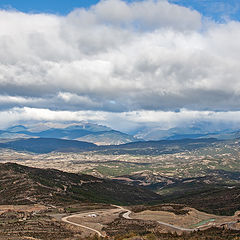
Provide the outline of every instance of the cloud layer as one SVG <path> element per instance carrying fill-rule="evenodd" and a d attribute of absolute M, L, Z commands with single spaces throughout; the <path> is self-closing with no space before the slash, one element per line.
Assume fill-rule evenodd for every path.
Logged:
<path fill-rule="evenodd" d="M 47 109 L 40 109 L 24 107 L 22 108 L 14 108 L 0 112 L 0 124 L 1 128 L 6 128 L 17 123 L 29 125 L 35 125 L 40 123 L 44 125 L 51 123 L 59 125 L 70 123 L 75 123 L 83 121 L 96 122 L 100 124 L 106 125 L 124 132 L 133 132 L 138 129 L 144 127 L 156 127 L 159 129 L 166 130 L 172 128 L 181 126 L 190 127 L 202 122 L 206 123 L 206 132 L 208 128 L 212 131 L 216 130 L 216 131 L 224 129 L 239 129 L 240 119 L 240 112 L 238 111 L 219 112 L 209 111 L 194 111 L 183 109 L 177 112 L 167 111 L 146 111 L 116 112 L 90 111 L 55 111 Z"/>
<path fill-rule="evenodd" d="M 61 111 L 69 112 L 89 111 L 123 113 L 141 111 L 173 112 L 183 108 L 192 111 L 240 111 L 240 53 L 240 23 L 232 21 L 221 24 L 216 23 L 202 16 L 196 11 L 160 0 L 149 0 L 127 3 L 120 0 L 104 0 L 88 9 L 77 9 L 66 16 L 62 16 L 42 14 L 29 14 L 11 11 L 0 11 L 0 110 L 4 113 L 17 109 L 44 109 L 48 111 Z"/>

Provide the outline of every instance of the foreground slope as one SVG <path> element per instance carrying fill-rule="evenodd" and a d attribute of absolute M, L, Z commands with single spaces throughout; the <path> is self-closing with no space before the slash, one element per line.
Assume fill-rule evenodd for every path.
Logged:
<path fill-rule="evenodd" d="M 84 202 L 99 202 L 121 204 L 131 204 L 148 203 L 160 201 L 160 196 L 153 192 L 140 187 L 129 186 L 110 180 L 100 179 L 92 176 L 81 174 L 76 174 L 64 172 L 53 169 L 43 169 L 27 167 L 13 163 L 0 164 L 0 204 L 26 204 L 33 203 L 54 204 L 59 205 L 67 203 L 72 203 L 81 201 Z"/>
<path fill-rule="evenodd" d="M 240 209 L 240 184 L 236 184 L 235 186 L 229 187 L 219 185 L 217 184 L 203 185 L 195 185 L 195 189 L 191 188 L 191 186 L 185 186 L 185 189 L 181 189 L 181 185 L 179 186 L 179 190 L 164 197 L 164 202 L 182 203 L 202 211 L 213 214 L 220 215 L 229 215 L 229 216 L 233 215 L 236 211 Z"/>
<path fill-rule="evenodd" d="M 165 177 L 159 174 L 154 174 L 150 171 L 137 172 L 137 173 L 130 175 L 124 175 L 118 178 L 123 183 L 134 185 L 143 185 L 149 189 L 159 193 L 162 197 L 162 201 L 166 203 L 181 203 L 205 212 L 218 215 L 233 215 L 236 211 L 240 209 L 240 172 L 233 172 L 221 170 L 208 170 L 204 176 L 200 176 L 185 178 L 177 178 L 177 174 L 175 177 Z"/>

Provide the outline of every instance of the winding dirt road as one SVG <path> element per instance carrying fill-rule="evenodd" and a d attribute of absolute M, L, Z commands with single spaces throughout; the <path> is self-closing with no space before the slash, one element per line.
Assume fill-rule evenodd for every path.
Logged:
<path fill-rule="evenodd" d="M 165 226 L 170 227 L 176 230 L 184 231 L 191 232 L 199 230 L 197 229 L 199 228 L 188 229 L 190 228 L 185 228 L 174 225 L 159 221 L 157 221 L 158 223 Z"/>
<path fill-rule="evenodd" d="M 77 226 L 81 227 L 94 232 L 98 234 L 99 236 L 104 237 L 104 236 L 101 232 L 97 230 L 83 225 L 69 221 L 68 218 L 73 217 L 78 217 L 79 214 L 75 214 L 73 215 L 67 216 L 62 218 L 62 220 L 63 222 L 71 224 Z"/>
<path fill-rule="evenodd" d="M 78 216 L 82 214 L 73 214 L 75 215 L 66 216 L 62 218 L 62 222 L 63 221 L 70 224 L 81 227 L 94 232 L 98 234 L 100 236 L 104 237 L 104 234 L 97 230 L 93 228 L 85 226 L 84 225 L 69 221 L 68 218 L 73 217 L 80 217 Z M 199 230 L 201 228 L 209 226 L 206 224 L 200 226 L 196 228 L 185 228 L 178 226 L 174 225 L 159 221 L 156 221 L 160 224 L 169 227 L 173 228 L 173 229 L 187 232 L 191 232 Z M 122 217 L 126 219 L 134 219 L 130 217 L 130 214 L 133 212 L 129 210 L 117 205 L 112 205 L 113 207 L 118 208 L 122 211 L 119 213 L 123 212 Z M 236 223 L 235 221 L 233 222 L 228 222 L 228 224 L 232 224 Z M 94 214 L 94 212 L 90 212 L 88 213 L 84 213 L 87 214 Z"/>
<path fill-rule="evenodd" d="M 160 224 L 165 226 L 170 227 L 176 230 L 186 231 L 190 232 L 198 230 L 197 228 L 192 229 L 179 227 L 179 226 L 169 224 L 164 222 L 158 221 L 156 221 Z M 122 208 L 121 206 L 114 205 L 114 206 L 119 208 L 124 211 L 128 211 L 122 215 L 123 218 L 128 219 L 133 219 L 130 216 L 130 215 L 132 212 L 130 210 Z"/>

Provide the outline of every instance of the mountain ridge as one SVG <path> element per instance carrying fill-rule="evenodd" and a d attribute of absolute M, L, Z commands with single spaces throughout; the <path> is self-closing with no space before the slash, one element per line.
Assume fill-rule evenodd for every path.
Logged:
<path fill-rule="evenodd" d="M 28 127 L 21 125 L 16 125 L 0 131 L 0 138 L 14 139 L 15 138 L 31 138 L 35 137 L 42 138 L 56 138 L 70 140 L 75 140 L 88 142 L 93 143 L 100 145 L 110 145 L 114 144 L 114 145 L 126 143 L 138 140 L 134 136 L 114 130 L 108 127 L 102 125 L 90 123 L 79 123 L 78 125 L 74 124 L 60 128 L 54 127 L 50 127 L 47 129 L 40 131 L 37 129 L 32 129 Z"/>
<path fill-rule="evenodd" d="M 79 202 L 97 202 L 127 205 L 130 204 L 135 204 L 151 202 L 156 202 L 161 199 L 160 195 L 144 188 L 131 186 L 107 179 L 102 179 L 91 176 L 90 175 L 70 173 L 54 169 L 45 169 L 29 167 L 14 163 L 0 163 L 0 176 L 1 184 L 0 188 L 1 194 L 0 204 L 4 205 L 15 204 L 30 204 L 34 203 L 49 204 L 62 204 Z"/>

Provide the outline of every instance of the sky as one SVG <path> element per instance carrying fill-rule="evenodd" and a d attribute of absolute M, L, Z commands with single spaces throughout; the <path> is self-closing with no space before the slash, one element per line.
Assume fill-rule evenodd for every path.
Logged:
<path fill-rule="evenodd" d="M 14 9 L 20 11 L 28 13 L 48 13 L 62 15 L 67 15 L 72 11 L 77 8 L 88 8 L 100 2 L 99 0 L 45 0 L 40 1 L 24 0 L 0 0 L 0 9 L 12 10 Z M 178 4 L 178 5 L 197 10 L 206 17 L 212 18 L 217 21 L 221 21 L 227 17 L 233 20 L 240 20 L 240 4 L 239 0 L 177 0 L 169 0 L 170 3 Z M 134 0 L 125 0 L 125 2 L 134 2 Z"/>
<path fill-rule="evenodd" d="M 158 126 L 163 129 L 191 124 L 197 121 L 207 121 L 228 123 L 230 128 L 240 124 L 240 44 L 240 1 L 213 1 L 155 0 L 129 1 L 117 0 L 85 1 L 81 0 L 59 1 L 2 0 L 0 6 L 0 129 L 23 122 L 40 121 L 64 122 L 73 121 L 91 121 L 107 125 L 116 129 L 127 132 L 142 126 Z"/>

